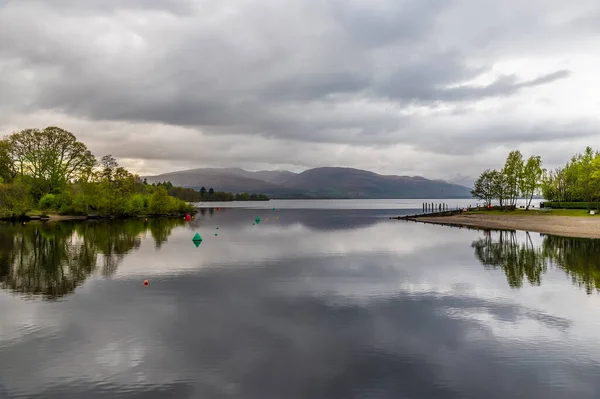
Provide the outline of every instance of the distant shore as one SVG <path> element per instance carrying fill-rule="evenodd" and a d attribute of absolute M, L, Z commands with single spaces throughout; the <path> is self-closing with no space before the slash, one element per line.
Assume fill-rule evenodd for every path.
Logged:
<path fill-rule="evenodd" d="M 110 215 L 69 215 L 49 214 L 45 215 L 31 214 L 19 217 L 20 218 L 0 219 L 0 221 L 9 222 L 48 221 L 58 221 L 81 220 L 108 220 L 117 219 L 121 220 L 130 219 L 150 219 L 162 217 L 176 218 L 185 217 L 187 213 L 180 213 L 176 214 L 156 215 L 138 215 L 117 217 Z M 197 208 L 193 211 L 189 212 L 190 215 L 194 215 L 198 213 Z"/>
<path fill-rule="evenodd" d="M 527 211 L 532 213 L 527 214 L 523 211 L 499 213 L 465 213 L 460 215 L 431 217 L 420 217 L 414 220 L 425 223 L 494 229 L 511 230 L 522 230 L 569 237 L 588 238 L 600 238 L 600 215 L 590 216 L 578 216 L 554 214 L 548 215 L 538 211 Z"/>

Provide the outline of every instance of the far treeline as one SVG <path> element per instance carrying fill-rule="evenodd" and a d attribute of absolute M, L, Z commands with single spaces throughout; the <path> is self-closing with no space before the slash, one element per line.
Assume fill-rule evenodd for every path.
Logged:
<path fill-rule="evenodd" d="M 167 189 L 169 195 L 182 200 L 190 202 L 196 202 L 227 201 L 268 201 L 269 197 L 263 194 L 258 194 L 240 193 L 234 194 L 229 192 L 215 191 L 212 187 L 207 190 L 203 186 L 199 191 L 192 188 L 186 188 L 175 186 L 169 181 L 167 182 L 152 183 L 152 186 L 161 186 Z M 146 179 L 143 180 L 146 184 Z"/>
<path fill-rule="evenodd" d="M 72 133 L 57 127 L 48 127 L 42 130 L 36 129 L 26 129 L 12 134 L 0 140 L 0 219 L 20 218 L 32 210 L 42 213 L 56 212 L 65 215 L 91 215 L 122 217 L 142 215 L 166 215 L 193 212 L 194 208 L 184 201 L 169 195 L 165 187 L 145 184 L 140 177 L 131 173 L 119 165 L 111 155 L 104 155 L 99 162 L 83 143 L 78 141 Z"/>
<path fill-rule="evenodd" d="M 485 170 L 476 181 L 472 193 L 474 197 L 485 201 L 486 205 L 490 205 L 492 200 L 498 201 L 501 207 L 514 206 L 518 198 L 523 198 L 527 200 L 526 209 L 529 209 L 533 196 L 541 193 L 549 206 L 568 208 L 590 208 L 594 206 L 598 207 L 600 198 L 600 152 L 593 151 L 591 147 L 587 147 L 584 153 L 575 154 L 568 163 L 551 171 L 542 168 L 542 161 L 540 156 L 531 156 L 525 161 L 520 151 L 516 150 L 510 152 L 502 169 L 498 170 Z"/>

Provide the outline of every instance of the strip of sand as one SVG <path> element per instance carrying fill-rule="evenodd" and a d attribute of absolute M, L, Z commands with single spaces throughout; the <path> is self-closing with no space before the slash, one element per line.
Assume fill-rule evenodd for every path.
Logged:
<path fill-rule="evenodd" d="M 593 238 L 600 238 L 600 216 L 596 217 L 560 216 L 526 215 L 476 214 L 465 214 L 461 215 L 436 217 L 421 217 L 414 219 L 418 221 L 437 224 L 467 226 L 494 229 L 522 230 L 570 237 Z"/>

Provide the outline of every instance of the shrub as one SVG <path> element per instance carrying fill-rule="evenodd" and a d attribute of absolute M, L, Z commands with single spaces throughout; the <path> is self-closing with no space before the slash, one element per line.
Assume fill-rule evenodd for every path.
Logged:
<path fill-rule="evenodd" d="M 43 210 L 47 210 L 53 208 L 55 208 L 56 199 L 54 194 L 45 194 L 40 200 L 38 204 L 40 209 Z"/>
<path fill-rule="evenodd" d="M 89 206 L 86 199 L 83 195 L 78 195 L 73 198 L 70 206 L 64 208 L 65 213 L 69 213 L 73 215 L 87 215 L 89 212 Z"/>
<path fill-rule="evenodd" d="M 144 203 L 144 196 L 139 194 L 137 194 L 129 198 L 128 203 L 127 201 L 126 211 L 128 215 L 137 215 L 143 212 L 144 208 L 145 208 Z"/>
<path fill-rule="evenodd" d="M 24 185 L 15 183 L 16 184 L 0 184 L 0 218 L 16 218 L 25 215 L 30 209 L 30 199 L 28 190 Z"/>
<path fill-rule="evenodd" d="M 548 202 L 543 202 L 543 206 L 548 208 L 565 209 L 599 209 L 600 203 L 596 202 L 562 202 L 546 201 Z"/>
<path fill-rule="evenodd" d="M 169 197 L 165 188 L 161 186 L 157 188 L 150 198 L 149 203 L 149 210 L 150 214 L 157 215 L 161 215 L 169 213 L 170 197 Z"/>

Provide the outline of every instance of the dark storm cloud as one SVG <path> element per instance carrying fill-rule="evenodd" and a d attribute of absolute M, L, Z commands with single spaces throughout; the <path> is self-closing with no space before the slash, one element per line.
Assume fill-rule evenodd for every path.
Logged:
<path fill-rule="evenodd" d="M 441 104 L 464 110 L 464 118 L 478 113 L 469 107 L 481 100 L 509 97 L 571 77 L 570 68 L 545 69 L 524 78 L 517 74 L 497 74 L 490 83 L 477 86 L 466 83 L 491 72 L 501 53 L 511 54 L 505 43 L 514 43 L 514 54 L 524 54 L 537 39 L 541 48 L 549 45 L 543 35 L 551 37 L 553 10 L 563 7 L 557 2 L 523 4 L 508 14 L 500 14 L 497 3 L 489 1 L 475 4 L 458 0 L 350 1 L 292 0 L 285 2 L 266 0 L 257 3 L 178 0 L 128 1 L 27 0 L 8 3 L 0 12 L 0 51 L 1 84 L 0 109 L 29 114 L 47 109 L 71 117 L 100 121 L 145 122 L 197 128 L 207 135 L 241 135 L 319 143 L 336 143 L 371 146 L 405 143 L 419 146 L 425 132 L 438 141 L 428 148 L 443 153 L 457 138 L 448 136 L 448 131 L 406 111 L 415 104 L 435 111 Z M 494 120 L 489 126 L 461 127 L 472 139 L 463 142 L 464 153 L 497 141 Z M 510 131 L 520 131 L 523 142 L 539 139 L 552 124 L 543 119 L 538 129 L 520 129 L 522 121 L 504 120 Z M 564 37 L 579 28 L 565 23 L 559 27 Z M 141 149 L 129 146 L 130 153 L 144 159 Z M 140 141 L 145 133 L 141 131 L 131 141 Z M 458 119 L 453 127 L 462 126 Z"/>

